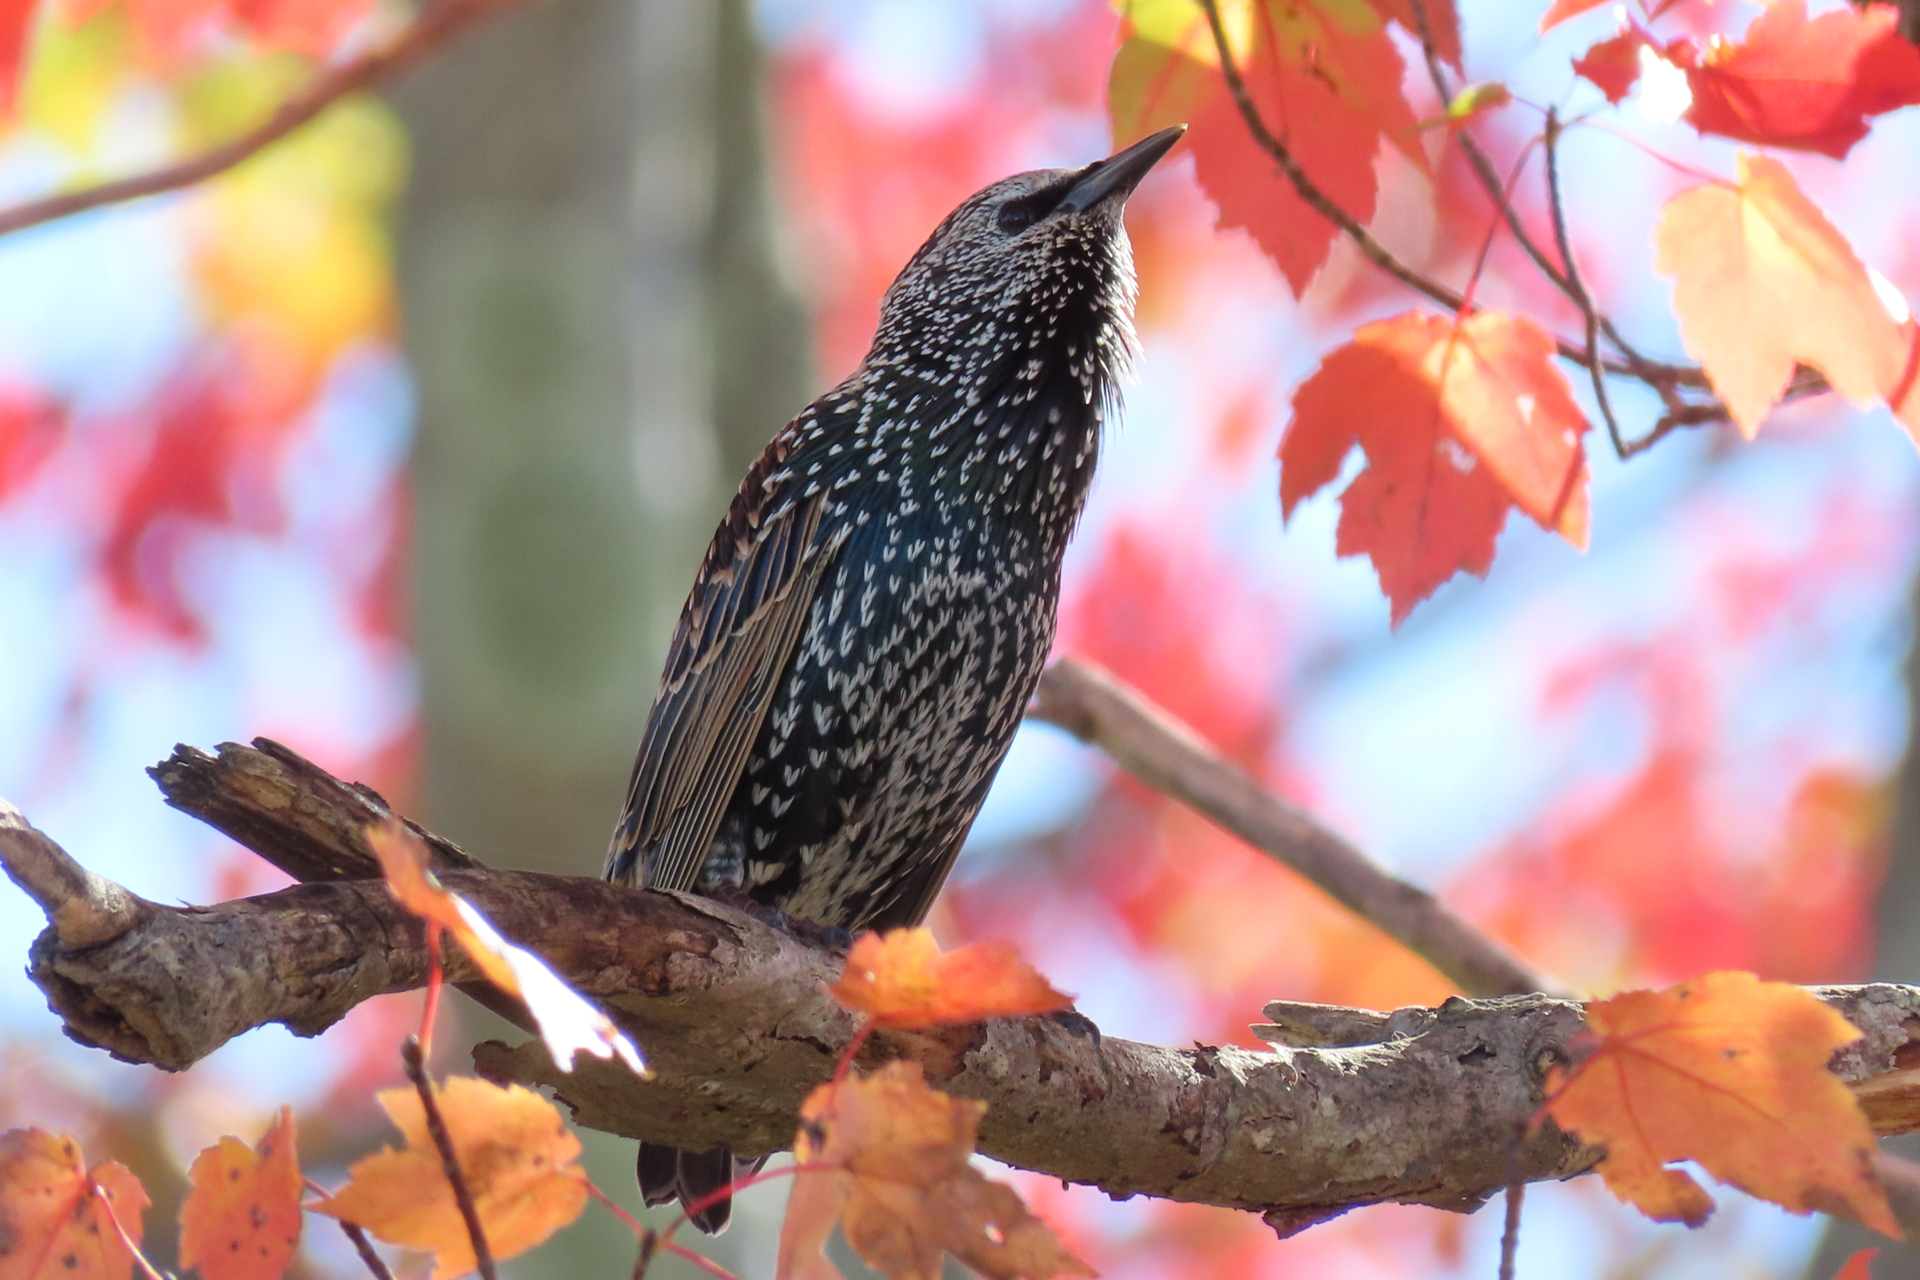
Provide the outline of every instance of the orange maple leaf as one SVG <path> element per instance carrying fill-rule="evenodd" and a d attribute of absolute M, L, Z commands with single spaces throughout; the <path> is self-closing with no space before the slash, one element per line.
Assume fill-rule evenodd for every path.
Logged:
<path fill-rule="evenodd" d="M 521 1086 L 503 1088 L 472 1077 L 454 1077 L 434 1092 L 493 1257 L 505 1260 L 538 1244 L 580 1216 L 588 1196 L 586 1175 L 575 1162 L 582 1146 L 551 1103 Z M 449 1280 L 474 1269 L 476 1257 L 415 1089 L 401 1086 L 375 1095 L 407 1142 L 402 1150 L 387 1148 L 352 1165 L 348 1185 L 313 1208 L 317 1212 L 358 1224 L 387 1242 L 436 1254 L 434 1280 Z"/>
<path fill-rule="evenodd" d="M 424 843 L 400 821 L 390 819 L 366 830 L 367 839 L 397 900 L 429 924 L 450 933 L 492 984 L 523 1002 L 534 1017 L 550 1057 L 562 1071 L 571 1071 L 575 1056 L 583 1051 L 599 1058 L 619 1057 L 637 1074 L 646 1074 L 646 1066 L 635 1047 L 607 1016 L 567 985 L 538 955 L 506 940 L 474 906 L 443 887 L 429 869 L 430 855 Z"/>
<path fill-rule="evenodd" d="M 841 1222 L 848 1242 L 868 1264 L 893 1280 L 939 1280 L 944 1252 L 994 1280 L 1094 1275 L 1006 1185 L 990 1181 L 969 1163 L 986 1103 L 952 1098 L 928 1087 L 917 1064 L 895 1060 L 868 1077 L 852 1076 L 817 1088 L 803 1105 L 794 1151 L 800 1167 L 782 1228 L 777 1273 L 781 1280 L 839 1280 L 840 1272 L 821 1253 L 836 1220 Z"/>
<path fill-rule="evenodd" d="M 231 1135 L 199 1153 L 188 1173 L 192 1188 L 181 1211 L 181 1267 L 198 1269 L 204 1280 L 275 1280 L 283 1273 L 298 1247 L 302 1224 L 301 1195 L 303 1181 L 296 1154 L 296 1138 L 292 1109 L 284 1106 L 255 1149 Z"/>
<path fill-rule="evenodd" d="M 1713 1208 L 1712 1196 L 1669 1162 L 1693 1159 L 1721 1180 L 1796 1212 L 1840 1211 L 1898 1239 L 1899 1231 L 1870 1163 L 1875 1139 L 1849 1088 L 1826 1068 L 1833 1051 L 1861 1034 L 1836 1012 L 1799 986 L 1764 982 L 1748 973 L 1716 972 L 1662 991 L 1634 991 L 1586 1006 L 1594 1051 L 1568 1071 L 1554 1073 L 1545 1110 L 1562 1128 L 1608 1149 L 1598 1169 L 1614 1194 L 1655 1219 L 1699 1225 Z"/>
<path fill-rule="evenodd" d="M 0 1135 L 0 1280 L 128 1280 L 135 1262 L 114 1226 L 103 1200 L 111 1204 L 113 1216 L 137 1248 L 143 1234 L 142 1216 L 150 1202 L 139 1180 L 119 1162 L 105 1161 L 88 1171 L 76 1140 L 35 1128 L 9 1130 Z"/>
<path fill-rule="evenodd" d="M 1363 224 L 1373 218 L 1377 193 L 1374 162 L 1382 138 L 1390 140 L 1423 170 L 1427 162 L 1413 113 L 1402 92 L 1404 68 L 1381 13 L 1399 17 L 1399 0 L 1382 0 L 1380 8 L 1334 0 L 1223 0 L 1220 7 L 1234 61 L 1270 133 L 1281 139 L 1316 187 L 1346 213 Z M 1195 0 L 1137 0 L 1121 5 L 1128 35 L 1115 57 L 1109 80 L 1109 107 L 1115 138 L 1130 139 L 1178 122 L 1191 126 L 1186 141 L 1200 182 L 1219 209 L 1222 226 L 1246 228 L 1299 294 L 1327 260 L 1337 229 L 1305 202 L 1251 136 L 1225 83 L 1207 20 Z M 1436 41 L 1450 28 L 1437 22 Z"/>
<path fill-rule="evenodd" d="M 1358 444 L 1369 463 L 1342 494 L 1337 553 L 1371 556 L 1397 625 L 1421 599 L 1458 571 L 1485 574 L 1510 505 L 1584 549 L 1588 530 L 1587 468 L 1581 437 L 1588 426 L 1553 358 L 1553 339 L 1525 319 L 1487 310 L 1456 324 L 1454 318 L 1411 312 L 1364 326 L 1295 391 L 1291 421 L 1280 444 L 1282 516 L 1289 516 L 1300 501 L 1336 479 L 1349 452 Z"/>
<path fill-rule="evenodd" d="M 1071 1007 L 1072 999 L 1056 990 L 1021 958 L 1010 942 L 986 941 L 942 954 L 929 929 L 908 928 L 862 935 L 849 952 L 841 978 L 827 990 L 845 1006 L 868 1015 L 876 1024 L 900 1027 L 920 1027 L 1053 1012 Z"/>
<path fill-rule="evenodd" d="M 1901 381 L 1908 349 L 1897 322 L 1877 296 L 1868 273 L 1847 242 L 1799 188 L 1786 168 L 1771 157 L 1741 154 L 1738 184 L 1709 184 L 1685 190 L 1662 208 L 1653 236 L 1656 269 L 1674 280 L 1674 308 L 1685 347 L 1700 362 L 1743 433 L 1751 439 L 1786 387 L 1797 363 L 1816 368 L 1850 401 L 1866 406 L 1890 394 Z"/>

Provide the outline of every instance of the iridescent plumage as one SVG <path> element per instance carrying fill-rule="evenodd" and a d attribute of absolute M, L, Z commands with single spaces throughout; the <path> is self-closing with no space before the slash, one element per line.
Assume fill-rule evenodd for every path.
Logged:
<path fill-rule="evenodd" d="M 1012 739 L 1053 642 L 1062 558 L 1092 478 L 1102 432 L 1133 354 L 1134 271 L 1120 214 L 1128 193 L 1180 136 L 1175 128 L 1084 169 L 1037 171 L 1002 180 L 963 202 L 934 232 L 887 291 L 872 349 L 857 370 L 778 433 L 748 473 L 712 543 L 681 617 L 608 856 L 606 876 L 626 883 L 745 899 L 819 925 L 855 930 L 918 924 L 937 895 Z M 723 1150 L 697 1156 L 643 1144 L 640 1173 L 650 1203 L 678 1194 L 687 1201 L 724 1182 L 733 1163 Z M 725 1204 L 697 1219 L 708 1230 L 725 1224 Z"/>

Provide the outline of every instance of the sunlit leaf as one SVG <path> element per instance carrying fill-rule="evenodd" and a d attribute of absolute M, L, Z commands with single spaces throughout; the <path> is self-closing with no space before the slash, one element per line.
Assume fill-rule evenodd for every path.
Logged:
<path fill-rule="evenodd" d="M 1797 1212 L 1842 1211 L 1897 1239 L 1900 1233 L 1870 1162 L 1876 1142 L 1849 1088 L 1826 1068 L 1834 1050 L 1860 1037 L 1855 1027 L 1801 986 L 1762 982 L 1749 973 L 1719 972 L 1661 991 L 1634 991 L 1586 1006 L 1593 1052 L 1551 1082 L 1545 1111 L 1563 1128 L 1608 1149 L 1599 1171 L 1614 1194 L 1658 1220 L 1700 1224 L 1714 1206 L 1710 1195 L 1671 1162 L 1693 1160 L 1721 1180 Z"/>
<path fill-rule="evenodd" d="M 493 1257 L 506 1260 L 536 1245 L 580 1216 L 588 1197 L 585 1175 L 576 1162 L 581 1144 L 551 1103 L 518 1085 L 504 1088 L 470 1077 L 456 1077 L 434 1088 L 436 1099 Z M 412 1086 L 379 1091 L 376 1097 L 407 1141 L 401 1150 L 387 1148 L 354 1164 L 347 1187 L 315 1206 L 315 1211 L 358 1224 L 387 1242 L 435 1254 L 434 1280 L 451 1280 L 474 1269 L 472 1243 L 427 1125 L 424 1108 Z"/>

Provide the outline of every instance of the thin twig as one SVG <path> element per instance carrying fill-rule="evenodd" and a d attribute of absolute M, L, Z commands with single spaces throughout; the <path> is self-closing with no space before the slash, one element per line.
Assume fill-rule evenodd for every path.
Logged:
<path fill-rule="evenodd" d="M 1515 1269 L 1522 1208 L 1526 1184 L 1518 1175 L 1516 1170 L 1516 1174 L 1506 1187 L 1505 1218 L 1502 1237 L 1498 1280 L 1515 1280 Z"/>
<path fill-rule="evenodd" d="M 498 1280 L 495 1266 L 477 1210 L 425 1069 L 419 1041 L 410 1035 L 401 1047 L 407 1076 L 414 1085 L 423 1105 L 427 1129 L 439 1153 L 457 1205 L 467 1230 L 475 1258 L 475 1268 L 484 1280 Z"/>
<path fill-rule="evenodd" d="M 1557 985 L 1421 888 L 1386 872 L 1350 843 L 1216 753 L 1192 731 L 1102 669 L 1069 658 L 1054 663 L 1043 676 L 1029 717 L 1050 722 L 1097 746 L 1147 786 L 1175 798 L 1298 873 L 1428 961 L 1466 993 L 1483 996 L 1557 990 Z"/>
<path fill-rule="evenodd" d="M 350 1240 L 362 1261 L 377 1280 L 394 1280 L 391 1271 L 373 1249 L 363 1229 L 356 1224 L 345 1220 L 339 1220 L 339 1225 Z"/>
<path fill-rule="evenodd" d="M 1559 180 L 1557 149 L 1562 130 L 1556 109 L 1549 108 L 1545 130 L 1546 174 L 1550 209 L 1556 245 L 1565 269 L 1564 281 L 1568 295 L 1582 311 L 1585 324 L 1586 362 L 1595 396 L 1617 456 L 1624 460 L 1628 454 L 1619 424 L 1611 406 L 1605 383 L 1606 374 L 1601 365 L 1598 350 L 1599 314 L 1579 273 L 1571 246 Z M 1422 0 L 1411 0 L 1417 7 Z"/>
<path fill-rule="evenodd" d="M 1363 226 L 1315 185 L 1284 143 L 1269 130 L 1234 59 L 1216 0 L 1197 0 L 1206 14 L 1224 79 L 1242 120 L 1256 143 L 1282 169 L 1301 199 L 1348 237 L 1369 260 L 1398 281 L 1456 314 L 1470 314 L 1464 296 L 1400 261 Z M 1688 386 L 1706 386 L 1704 372 L 1697 368 L 1640 360 L 1630 363 L 1606 361 L 1606 368 L 1612 372 Z M 1571 361 L 1583 360 L 1583 346 L 1555 334 L 1556 353 Z"/>
<path fill-rule="evenodd" d="M 377 85 L 434 51 L 460 31 L 482 17 L 508 6 L 499 0 L 441 0 L 389 42 L 318 74 L 254 129 L 193 157 L 135 175 L 0 209 L 0 236 L 95 209 L 179 189 L 201 182 L 239 164 L 308 123 L 349 94 Z"/>
<path fill-rule="evenodd" d="M 1463 296 L 1401 262 L 1363 226 L 1316 186 L 1287 147 L 1270 131 L 1253 100 L 1233 56 L 1216 0 L 1201 0 L 1220 59 L 1223 77 L 1245 124 L 1257 144 L 1281 167 L 1301 199 L 1345 234 L 1370 261 L 1402 283 L 1452 311 L 1463 310 Z"/>
<path fill-rule="evenodd" d="M 1489 157 L 1463 126 L 1452 133 L 1490 198 L 1495 202 L 1516 242 L 1544 275 L 1562 291 L 1571 295 L 1569 283 L 1528 233 L 1506 193 Z M 1446 76 L 1432 33 L 1429 16 L 1424 0 L 1409 0 L 1418 38 L 1433 86 L 1439 99 L 1443 114 L 1451 109 L 1454 94 Z"/>

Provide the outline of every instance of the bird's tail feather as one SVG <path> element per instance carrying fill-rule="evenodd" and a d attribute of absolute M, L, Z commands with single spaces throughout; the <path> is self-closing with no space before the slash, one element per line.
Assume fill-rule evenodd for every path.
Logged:
<path fill-rule="evenodd" d="M 722 1146 L 698 1153 L 642 1140 L 640 1144 L 636 1172 L 644 1202 L 651 1207 L 677 1199 L 688 1212 L 691 1223 L 706 1234 L 717 1235 L 725 1230 L 731 1218 L 731 1196 L 721 1195 L 708 1200 L 713 1194 L 758 1171 L 765 1164 L 766 1156 L 750 1160 L 733 1158 L 730 1148 Z M 699 1212 L 691 1211 L 700 1204 Z"/>

